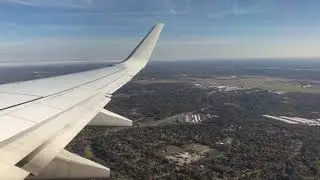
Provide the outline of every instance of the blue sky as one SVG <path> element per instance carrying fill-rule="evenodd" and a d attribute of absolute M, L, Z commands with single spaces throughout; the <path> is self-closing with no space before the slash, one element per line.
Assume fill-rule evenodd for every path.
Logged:
<path fill-rule="evenodd" d="M 320 2 L 316 0 L 205 0 L 87 0 L 1 0 L 0 5 L 0 61 L 68 61 L 72 60 L 89 61 L 118 60 L 125 57 L 131 50 L 137 42 L 148 30 L 154 23 L 161 22 L 165 23 L 165 29 L 155 53 L 152 59 L 159 60 L 230 59 L 265 58 L 295 58 L 308 57 L 312 58 L 320 56 L 320 13 L 318 9 Z"/>

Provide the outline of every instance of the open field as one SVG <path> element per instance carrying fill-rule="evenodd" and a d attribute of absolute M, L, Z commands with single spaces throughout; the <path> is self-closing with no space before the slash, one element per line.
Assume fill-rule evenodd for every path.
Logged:
<path fill-rule="evenodd" d="M 298 92 L 305 93 L 320 94 L 320 82 L 316 81 L 304 82 L 303 83 L 297 80 L 291 79 L 287 79 L 271 77 L 255 76 L 245 76 L 243 77 L 222 77 L 214 78 L 198 79 L 194 79 L 195 83 L 199 84 L 203 87 L 209 88 L 221 86 L 233 86 L 250 89 L 251 88 L 256 88 L 268 90 L 272 91 L 287 92 Z"/>
<path fill-rule="evenodd" d="M 171 83 L 173 84 L 178 83 L 186 83 L 196 85 L 205 88 L 215 88 L 223 86 L 236 87 L 248 89 L 255 88 L 263 89 L 272 91 L 287 92 L 296 92 L 316 94 L 320 94 L 320 81 L 304 81 L 293 79 L 287 79 L 274 77 L 260 76 L 241 76 L 237 77 L 233 76 L 218 76 L 220 77 L 204 78 L 199 78 L 177 79 L 164 79 L 142 80 L 138 80 L 133 82 L 136 83 L 146 85 L 150 84 Z"/>

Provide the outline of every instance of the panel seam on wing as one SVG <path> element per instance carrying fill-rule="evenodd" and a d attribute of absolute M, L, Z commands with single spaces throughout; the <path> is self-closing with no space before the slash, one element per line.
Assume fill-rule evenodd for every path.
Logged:
<path fill-rule="evenodd" d="M 30 103 L 44 98 L 45 97 L 41 97 L 27 101 L 17 104 L 10 106 L 0 109 L 0 111 L 6 110 L 12 108 L 22 105 Z"/>
<path fill-rule="evenodd" d="M 98 90 L 104 89 L 106 87 L 119 79 L 123 77 L 119 77 L 111 81 L 109 82 L 111 83 L 109 83 L 104 86 L 99 88 Z M 122 74 L 125 75 L 126 75 L 126 73 Z"/>
<path fill-rule="evenodd" d="M 29 96 L 41 98 L 42 96 L 35 95 L 22 93 L 16 93 L 4 92 L 0 92 L 2 94 L 7 94 L 18 95 Z"/>
<path fill-rule="evenodd" d="M 65 90 L 61 91 L 45 96 L 38 96 L 38 98 L 34 99 L 24 102 L 10 106 L 0 109 L 0 111 L 6 110 L 12 108 L 22 105 L 30 103 L 41 99 L 46 98 L 62 93 L 75 89 L 80 87 L 94 82 L 102 79 L 125 70 L 123 67 L 120 67 L 119 70 L 116 71 L 112 73 L 105 75 L 101 77 L 88 82 L 82 84 Z M 15 94 L 19 95 L 19 93 L 13 93 L 11 94 Z M 27 95 L 30 96 L 35 96 L 36 98 L 36 95 Z"/>
<path fill-rule="evenodd" d="M 93 80 L 82 84 L 68 89 L 58 92 L 45 96 L 42 97 L 45 98 L 56 95 L 62 93 L 67 92 L 67 91 L 75 89 L 85 85 L 87 85 L 94 82 L 105 78 L 109 76 L 117 73 L 124 70 L 125 69 L 121 68 L 120 69 L 114 72 L 109 74 Z"/>
<path fill-rule="evenodd" d="M 24 120 L 37 124 L 37 122 L 32 120 L 20 117 L 10 114 L 4 114 L 8 116 L 9 116 L 23 120 Z"/>

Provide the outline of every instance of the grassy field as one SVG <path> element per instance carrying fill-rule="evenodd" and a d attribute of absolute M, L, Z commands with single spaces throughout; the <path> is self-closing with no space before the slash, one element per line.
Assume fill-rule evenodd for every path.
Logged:
<path fill-rule="evenodd" d="M 161 79 L 147 80 L 143 80 L 133 81 L 136 83 L 143 84 L 148 85 L 146 84 L 163 83 L 182 83 L 199 84 L 203 87 L 222 86 L 236 86 L 246 88 L 258 88 L 268 90 L 284 92 L 298 92 L 305 93 L 320 94 L 320 82 L 317 82 L 318 85 L 314 85 L 311 87 L 302 87 L 299 83 L 292 79 L 287 79 L 271 77 L 256 76 L 246 77 L 238 77 L 234 78 L 221 76 L 216 78 L 200 78 L 182 79 L 184 80 L 176 79 Z"/>
<path fill-rule="evenodd" d="M 235 78 L 225 77 L 218 77 L 220 78 L 201 79 L 197 79 L 197 81 L 205 87 L 213 84 L 225 86 L 236 86 L 246 88 L 258 88 L 268 90 L 278 91 L 285 92 L 300 92 L 305 93 L 320 94 L 320 87 L 317 82 L 316 85 L 314 85 L 310 87 L 304 87 L 300 84 L 294 80 L 290 79 L 286 79 L 269 77 L 239 77 Z"/>
<path fill-rule="evenodd" d="M 310 87 L 312 88 L 305 87 L 301 87 L 289 84 L 275 83 L 271 83 L 273 84 L 269 84 L 263 85 L 260 87 L 263 89 L 270 90 L 274 90 L 284 92 L 300 92 L 305 93 L 320 94 L 320 88 L 318 87 Z"/>

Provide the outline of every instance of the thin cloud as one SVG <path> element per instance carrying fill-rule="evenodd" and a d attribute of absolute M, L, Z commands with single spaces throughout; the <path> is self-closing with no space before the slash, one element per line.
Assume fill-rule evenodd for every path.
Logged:
<path fill-rule="evenodd" d="M 222 18 L 228 16 L 235 16 L 244 15 L 255 14 L 264 12 L 264 10 L 262 8 L 258 7 L 250 6 L 252 7 L 241 7 L 238 0 L 234 0 L 230 9 L 218 11 L 216 12 L 210 13 L 209 16 L 211 18 L 217 19 Z"/>
<path fill-rule="evenodd" d="M 22 5 L 26 6 L 39 7 L 56 7 L 75 8 L 86 8 L 90 7 L 95 4 L 93 3 L 96 1 L 92 0 L 76 0 L 78 1 L 72 0 L 58 0 L 60 1 L 52 0 L 12 0 L 4 0 L 1 2 L 3 2 Z"/>
<path fill-rule="evenodd" d="M 256 10 L 242 9 L 237 9 L 235 10 L 230 10 L 222 11 L 215 13 L 213 13 L 209 14 L 209 17 L 215 19 L 223 18 L 223 17 L 235 15 L 233 16 L 244 15 L 245 15 L 261 13 L 264 11 L 260 10 Z"/>
<path fill-rule="evenodd" d="M 174 10 L 176 9 L 170 8 L 170 10 L 171 14 L 175 15 L 179 14 Z"/>

